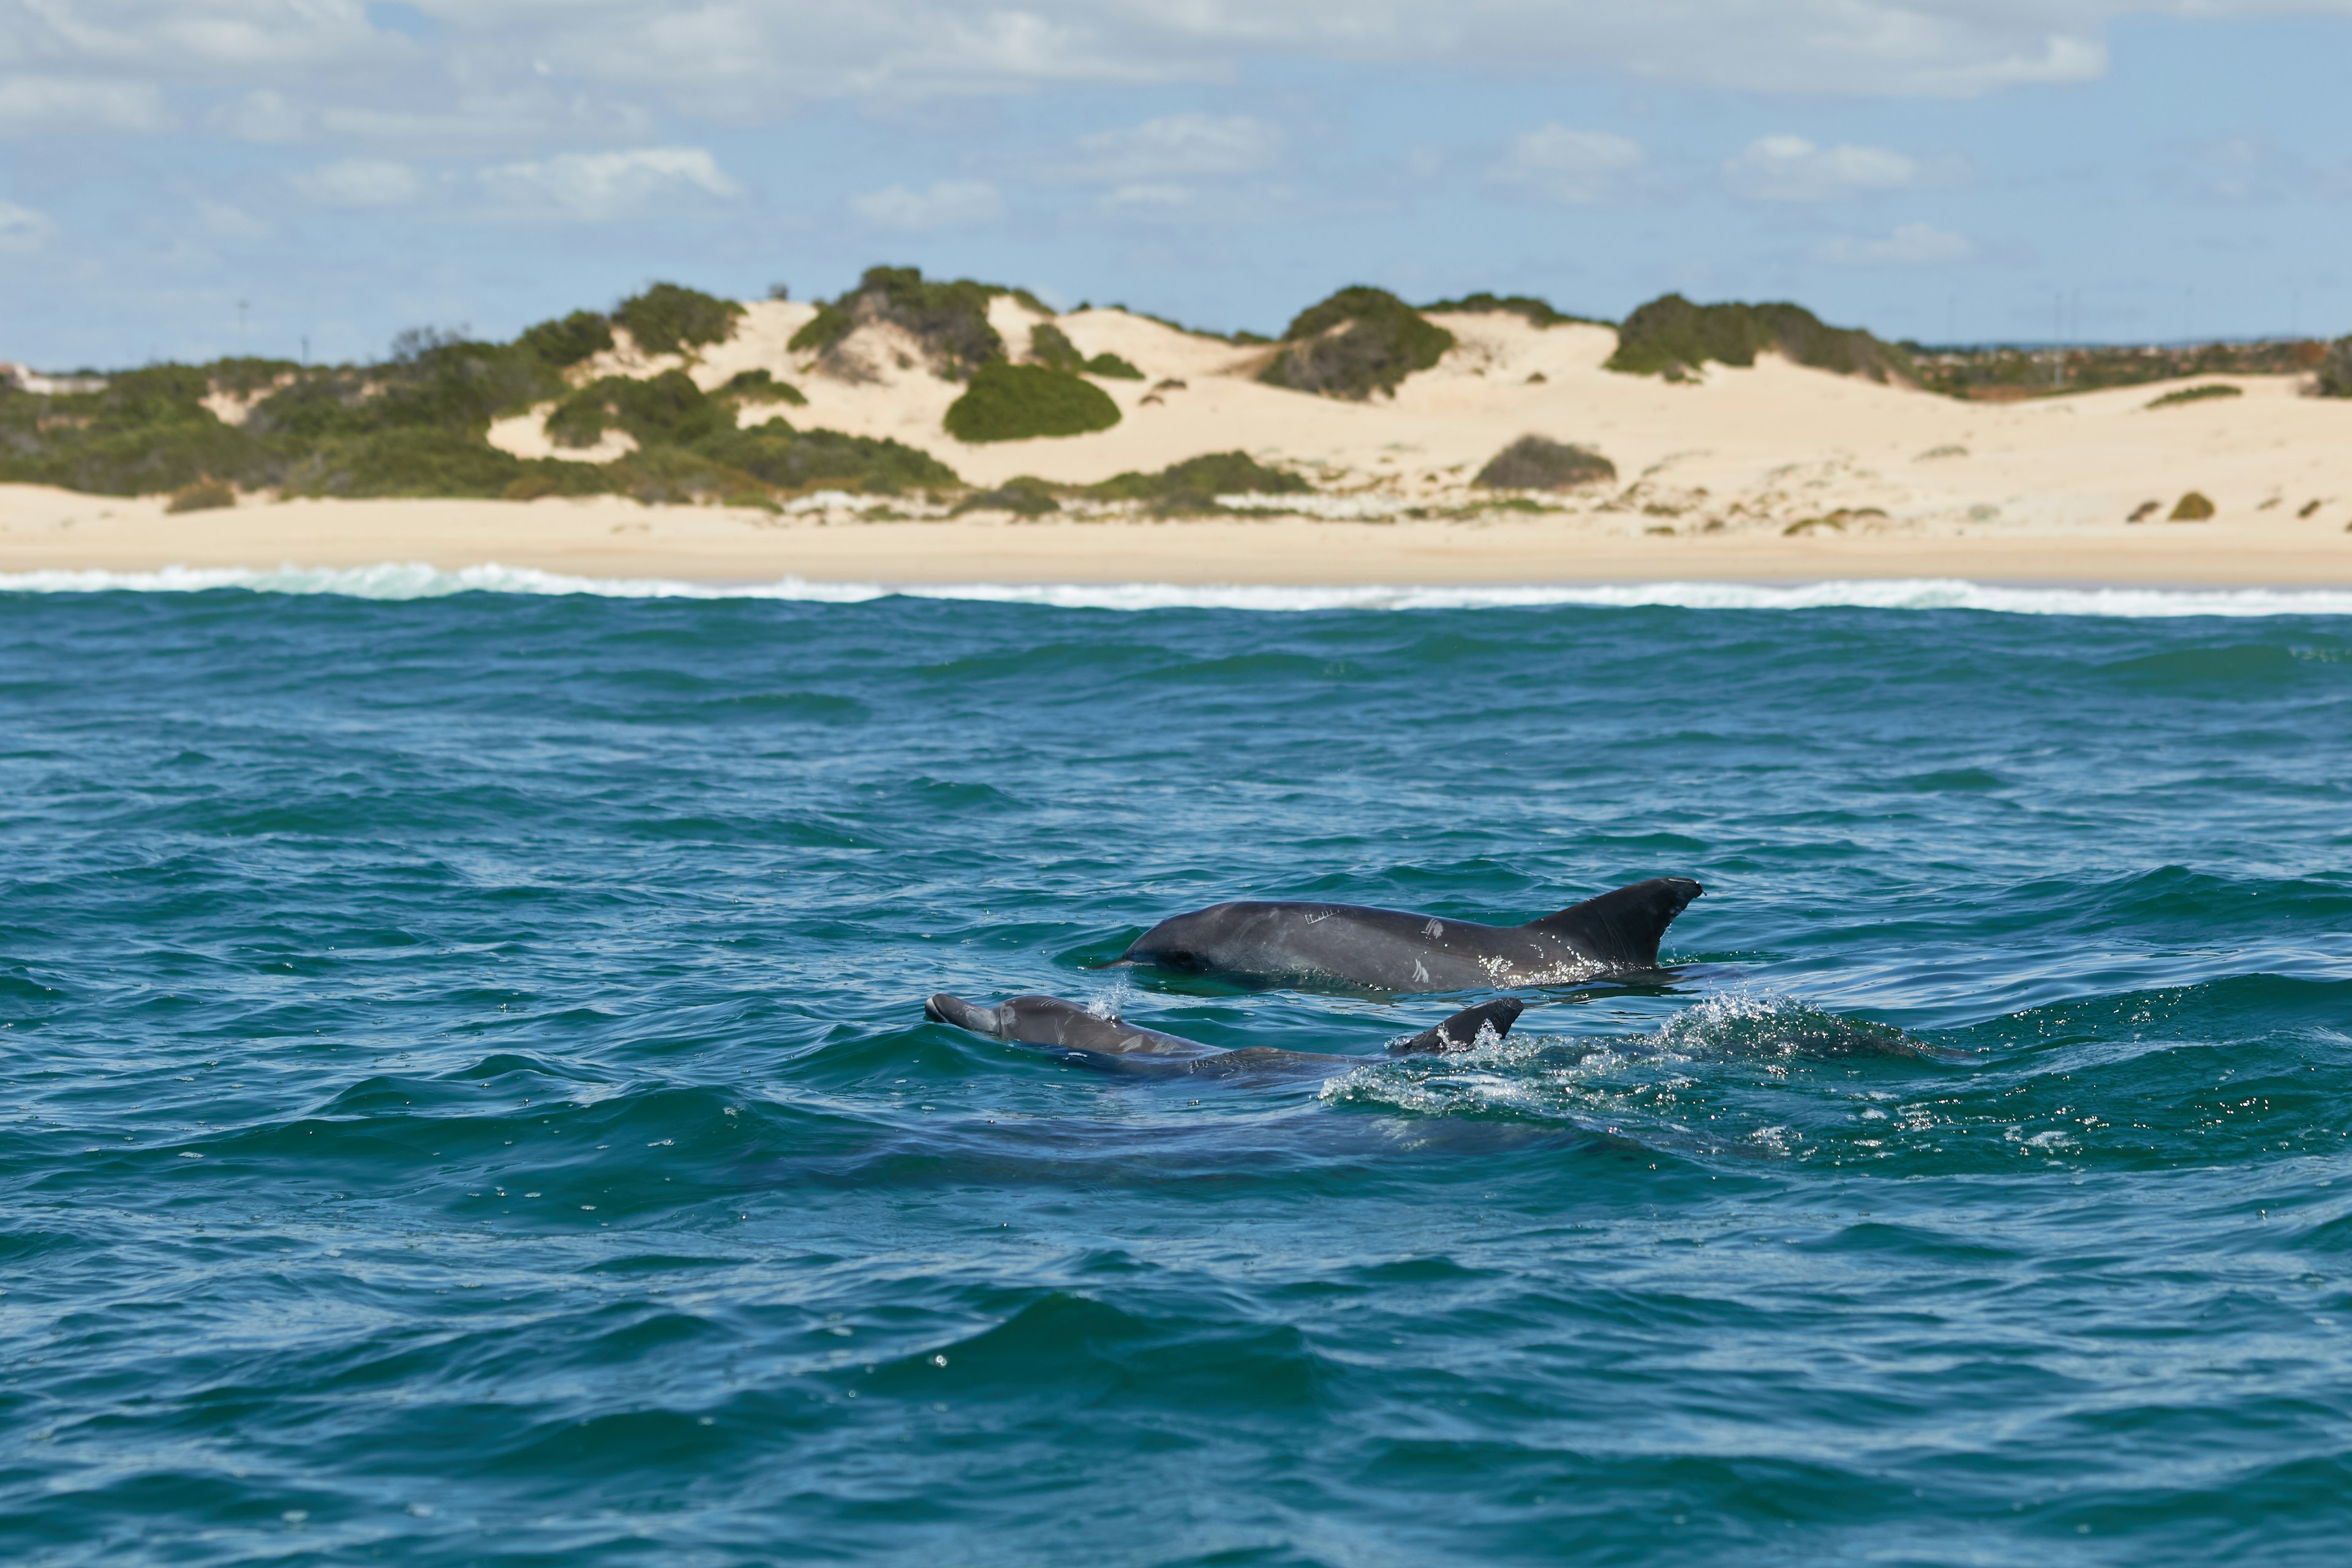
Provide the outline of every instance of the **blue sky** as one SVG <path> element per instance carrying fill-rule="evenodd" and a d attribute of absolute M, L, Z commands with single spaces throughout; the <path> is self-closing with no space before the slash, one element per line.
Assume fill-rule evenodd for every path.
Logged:
<path fill-rule="evenodd" d="M 0 0 L 0 355 L 57 369 L 246 353 L 368 358 L 406 326 L 466 326 L 490 336 L 667 278 L 733 295 L 835 293 L 877 260 L 1031 287 L 1058 304 L 1118 301 L 1203 325 L 1271 331 L 1332 288 L 1363 280 L 1422 300 L 1487 287 L 1611 317 L 1672 288 L 1703 299 L 1785 298 L 1892 337 L 2113 341 L 2352 331 L 2352 116 L 2343 112 L 2352 0 L 1090 0 L 976 6 L 924 0 Z"/>

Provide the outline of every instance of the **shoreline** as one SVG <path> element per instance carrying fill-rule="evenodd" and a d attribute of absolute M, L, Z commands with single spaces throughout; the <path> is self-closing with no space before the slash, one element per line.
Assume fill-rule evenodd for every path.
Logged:
<path fill-rule="evenodd" d="M 2352 535 L 2333 519 L 2243 518 L 2207 522 L 1927 529 L 1876 526 L 1790 536 L 1766 531 L 1665 536 L 1632 531 L 1622 521 L 1504 512 L 1462 521 L 1333 521 L 1289 516 L 1181 520 L 1003 520 L 820 521 L 709 507 L 645 507 L 630 501 L 298 500 L 173 515 L 160 502 L 0 485 L 0 573 L 337 570 L 417 564 L 449 573 L 494 565 L 566 577 L 743 586 L 781 583 L 937 588 L 1025 585 L 1307 588 L 1517 588 L 1714 583 L 1781 586 L 1828 582 L 1954 580 L 1995 586 L 2314 589 L 2352 587 Z"/>

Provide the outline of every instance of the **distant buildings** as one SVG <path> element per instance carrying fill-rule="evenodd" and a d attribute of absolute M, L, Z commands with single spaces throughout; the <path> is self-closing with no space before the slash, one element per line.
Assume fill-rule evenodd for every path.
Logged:
<path fill-rule="evenodd" d="M 103 391 L 107 384 L 106 377 L 93 375 L 47 375 L 16 362 L 0 362 L 0 382 L 5 382 L 26 393 L 40 395 L 56 395 Z"/>

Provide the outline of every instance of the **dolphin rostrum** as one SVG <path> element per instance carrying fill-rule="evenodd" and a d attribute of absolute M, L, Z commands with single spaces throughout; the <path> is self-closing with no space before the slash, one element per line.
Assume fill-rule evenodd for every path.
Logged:
<path fill-rule="evenodd" d="M 1004 1041 L 1081 1053 L 1099 1065 L 1125 1070 L 1156 1070 L 1176 1075 L 1222 1076 L 1295 1065 L 1360 1062 L 1361 1058 L 1258 1047 L 1226 1050 L 1101 1016 L 1064 999 L 1036 994 L 1017 996 L 995 1007 L 981 1006 L 942 992 L 929 998 L 923 1009 L 927 1017 Z M 1390 1047 L 1391 1055 L 1429 1054 L 1469 1050 L 1486 1035 L 1498 1039 L 1507 1035 L 1525 1005 L 1516 998 L 1503 996 L 1457 1012 L 1422 1034 Z"/>
<path fill-rule="evenodd" d="M 1165 920 L 1136 940 L 1118 960 L 1194 973 L 1223 973 L 1255 982 L 1323 984 L 1398 992 L 1423 992 L 1581 983 L 1602 975 L 1655 970 L 1662 933 L 1703 888 L 1689 878 L 1658 878 L 1626 886 L 1520 926 L 1498 927 L 1402 911 L 1328 903 L 1244 901 L 1223 903 Z"/>

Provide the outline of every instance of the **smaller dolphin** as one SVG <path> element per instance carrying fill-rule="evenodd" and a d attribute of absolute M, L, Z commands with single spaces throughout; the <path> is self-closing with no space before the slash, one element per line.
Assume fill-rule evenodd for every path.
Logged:
<path fill-rule="evenodd" d="M 1241 1072 L 1303 1065 L 1359 1064 L 1359 1058 L 1257 1047 L 1225 1050 L 1092 1013 L 1077 1004 L 1048 995 L 1020 995 L 994 1007 L 981 1006 L 942 992 L 926 1000 L 925 1017 L 1001 1040 L 1085 1054 L 1090 1064 L 1128 1071 L 1160 1071 L 1173 1075 L 1230 1076 Z M 1486 1033 L 1498 1039 L 1507 1035 L 1525 1004 L 1505 996 L 1461 1010 L 1423 1033 L 1389 1047 L 1391 1055 L 1428 1054 L 1468 1050 Z"/>
<path fill-rule="evenodd" d="M 1522 925 L 1499 927 L 1402 911 L 1328 903 L 1231 901 L 1164 920 L 1135 941 L 1118 960 L 1186 972 L 1224 973 L 1260 983 L 1332 984 L 1397 992 L 1423 992 L 1577 984 L 1608 974 L 1655 971 L 1664 929 L 1704 889 L 1689 878 L 1660 878 L 1629 885 Z"/>

